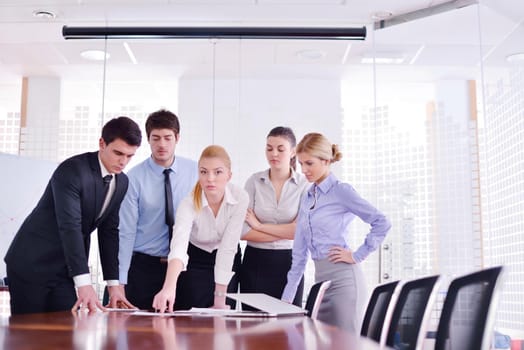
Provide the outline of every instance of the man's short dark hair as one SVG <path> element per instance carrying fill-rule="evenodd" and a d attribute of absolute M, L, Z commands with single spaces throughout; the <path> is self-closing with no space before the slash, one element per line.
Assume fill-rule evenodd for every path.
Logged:
<path fill-rule="evenodd" d="M 117 139 L 121 139 L 129 145 L 134 146 L 140 146 L 142 137 L 140 129 L 137 123 L 131 119 L 124 116 L 119 116 L 121 117 L 114 118 L 107 122 L 102 129 L 102 137 L 107 145 Z"/>
<path fill-rule="evenodd" d="M 149 139 L 152 129 L 169 129 L 173 130 L 175 135 L 178 135 L 180 131 L 180 126 L 178 117 L 172 112 L 165 109 L 161 109 L 150 114 L 147 119 L 145 125 L 147 137 Z"/>

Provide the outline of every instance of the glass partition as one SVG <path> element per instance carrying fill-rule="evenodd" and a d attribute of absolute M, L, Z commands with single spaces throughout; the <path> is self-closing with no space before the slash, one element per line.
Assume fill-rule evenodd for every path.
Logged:
<path fill-rule="evenodd" d="M 266 135 L 273 127 L 281 125 L 291 127 L 299 139 L 307 132 L 316 131 L 324 133 L 335 143 L 342 143 L 341 83 L 339 78 L 345 69 L 344 56 L 354 43 L 346 41 L 215 39 L 176 39 L 153 40 L 135 39 L 131 40 L 107 40 L 107 51 L 112 57 L 107 61 L 105 86 L 104 113 L 105 118 L 134 111 L 133 117 L 142 127 L 148 114 L 160 108 L 168 108 L 178 115 L 181 125 L 181 138 L 176 149 L 176 154 L 197 160 L 206 145 L 219 144 L 225 147 L 232 159 L 233 175 L 232 182 L 242 187 L 251 174 L 269 167 L 265 158 Z M 150 154 L 148 145 L 145 141 L 133 162 L 138 163 Z M 313 273 L 310 266 L 307 274 L 305 291 L 313 284 Z M 334 168 L 342 176 L 342 169 L 339 165 Z"/>
<path fill-rule="evenodd" d="M 20 131 L 20 100 L 21 80 L 14 77 L 8 80 L 0 81 L 0 152 L 18 155 Z"/>
<path fill-rule="evenodd" d="M 496 325 L 500 331 L 510 335 L 514 339 L 524 339 L 524 305 L 520 302 L 524 288 L 524 260 L 521 255 L 524 248 L 524 139 L 524 47 L 521 40 L 524 34 L 524 15 L 518 11 L 510 11 L 509 4 L 499 2 L 495 5 L 488 1 L 482 1 L 479 13 L 480 28 L 479 35 L 483 43 L 481 52 L 482 74 L 477 81 L 478 107 L 481 123 L 478 131 L 479 143 L 479 182 L 481 196 L 479 222 L 483 233 L 481 245 L 483 262 L 486 266 L 504 265 L 506 269 L 503 290 L 498 307 Z"/>

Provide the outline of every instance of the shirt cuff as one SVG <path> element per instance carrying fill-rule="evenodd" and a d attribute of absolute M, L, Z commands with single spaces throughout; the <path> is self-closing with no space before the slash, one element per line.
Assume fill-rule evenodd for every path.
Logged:
<path fill-rule="evenodd" d="M 354 260 L 356 263 L 360 263 L 364 260 L 367 255 L 361 250 L 363 249 L 359 249 L 353 252 L 352 251 L 352 256 Z"/>
<path fill-rule="evenodd" d="M 215 283 L 225 285 L 227 286 L 229 283 L 235 272 L 231 271 L 226 271 L 215 268 L 214 272 L 215 278 Z"/>
<path fill-rule="evenodd" d="M 296 290 L 294 294 L 291 287 L 286 285 L 286 286 L 281 297 L 281 300 L 291 303 L 292 303 L 294 299 L 294 295 L 296 292 Z"/>
<path fill-rule="evenodd" d="M 116 286 L 120 285 L 119 280 L 107 280 L 106 282 L 107 286 Z"/>
<path fill-rule="evenodd" d="M 76 288 L 88 285 L 91 285 L 91 277 L 89 273 L 84 274 L 78 275 L 73 277 L 74 283 Z"/>
<path fill-rule="evenodd" d="M 182 271 L 186 271 L 189 258 L 189 257 L 186 252 L 186 254 L 177 254 L 177 252 L 171 251 L 168 256 L 168 262 L 174 259 L 178 259 L 182 264 Z"/>

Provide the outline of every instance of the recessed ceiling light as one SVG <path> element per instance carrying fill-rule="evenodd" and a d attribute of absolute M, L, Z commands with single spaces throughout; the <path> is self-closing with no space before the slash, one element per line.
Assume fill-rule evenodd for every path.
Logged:
<path fill-rule="evenodd" d="M 383 10 L 379 11 L 377 11 L 371 14 L 371 19 L 376 20 L 383 20 L 389 18 L 393 16 L 393 13 L 389 11 Z"/>
<path fill-rule="evenodd" d="M 88 60 L 99 61 L 103 61 L 104 59 L 108 59 L 110 58 L 110 54 L 105 52 L 106 51 L 98 50 L 87 50 L 81 52 L 80 55 L 84 58 Z"/>
<path fill-rule="evenodd" d="M 366 55 L 361 58 L 361 63 L 366 64 L 400 64 L 404 63 L 405 59 L 405 56 L 401 54 L 383 53 L 381 53 L 374 56 L 370 55 Z"/>
<path fill-rule="evenodd" d="M 524 52 L 521 52 L 517 53 L 511 54 L 506 57 L 506 61 L 510 63 L 524 63 Z"/>
<path fill-rule="evenodd" d="M 56 14 L 54 12 L 47 10 L 36 10 L 32 13 L 35 18 L 44 19 L 52 19 L 56 18 Z"/>
<path fill-rule="evenodd" d="M 404 62 L 404 58 L 392 58 L 382 57 L 378 57 L 374 59 L 372 58 L 362 58 L 361 63 L 366 64 L 374 64 L 372 63 L 381 64 L 400 64 Z"/>
<path fill-rule="evenodd" d="M 322 59 L 322 58 L 326 57 L 326 52 L 325 52 L 321 50 L 313 49 L 308 49 L 304 50 L 301 50 L 296 52 L 296 56 L 302 59 L 311 61 L 318 60 Z"/>
<path fill-rule="evenodd" d="M 124 42 L 123 45 L 129 57 L 133 64 L 138 64 L 137 60 L 130 46 L 127 42 Z"/>

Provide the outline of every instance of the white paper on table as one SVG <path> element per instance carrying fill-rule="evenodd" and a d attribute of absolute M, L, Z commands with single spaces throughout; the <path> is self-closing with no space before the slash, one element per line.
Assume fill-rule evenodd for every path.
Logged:
<path fill-rule="evenodd" d="M 139 316 L 149 316 L 166 317 L 170 317 L 174 316 L 174 313 L 162 313 L 150 311 L 136 311 L 132 313 L 132 315 Z"/>
<path fill-rule="evenodd" d="M 143 316 L 159 316 L 163 317 L 170 316 L 225 316 L 234 315 L 240 313 L 240 311 L 224 309 L 202 308 L 192 308 L 189 310 L 180 310 L 172 312 L 171 313 L 167 312 L 162 313 L 150 311 L 136 311 L 132 313 L 132 315 Z"/>
<path fill-rule="evenodd" d="M 224 315 L 237 313 L 239 311 L 227 309 L 201 308 L 198 308 L 194 307 L 189 310 L 182 312 L 187 312 L 197 314 L 203 314 L 220 315 Z"/>
<path fill-rule="evenodd" d="M 106 307 L 105 309 L 110 312 L 135 312 L 139 310 L 140 309 L 134 308 L 127 309 L 123 308 L 108 308 Z"/>

